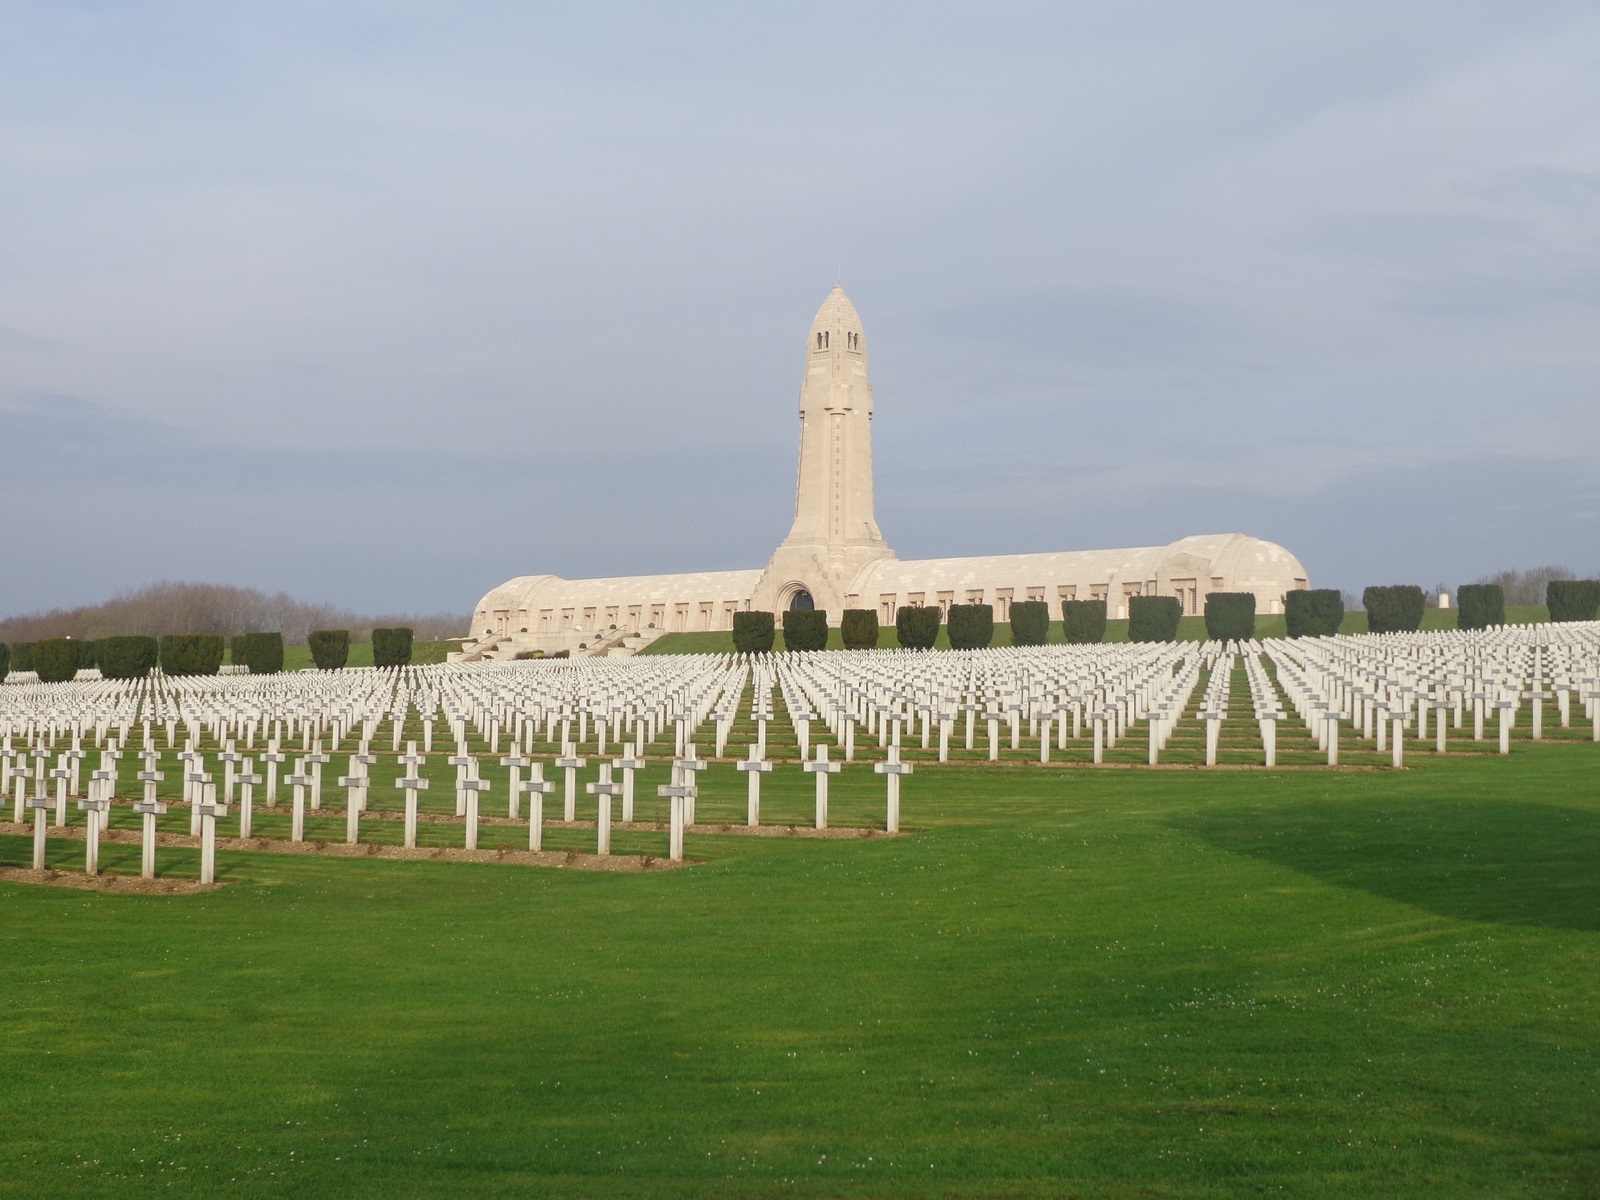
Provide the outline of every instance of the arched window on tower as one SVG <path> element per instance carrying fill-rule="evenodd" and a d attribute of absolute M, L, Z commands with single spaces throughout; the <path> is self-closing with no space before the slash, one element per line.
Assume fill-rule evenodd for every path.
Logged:
<path fill-rule="evenodd" d="M 817 349 L 821 349 L 824 348 L 824 333 L 819 331 L 816 336 Z"/>

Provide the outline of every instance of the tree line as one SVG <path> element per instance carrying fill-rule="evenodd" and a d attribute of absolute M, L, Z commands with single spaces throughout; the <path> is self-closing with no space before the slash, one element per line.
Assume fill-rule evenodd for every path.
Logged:
<path fill-rule="evenodd" d="M 194 634 L 227 635 L 239 630 L 277 630 L 288 645 L 306 645 L 313 630 L 349 629 L 361 642 L 374 627 L 413 629 L 418 640 L 431 641 L 461 636 L 469 622 L 464 614 L 385 614 L 372 617 L 329 605 L 302 602 L 284 593 L 268 594 L 254 589 L 203 583 L 163 582 L 122 593 L 97 605 L 20 615 L 0 620 L 0 643 L 28 643 L 55 638 L 95 641 L 115 636 L 140 635 L 157 638 L 177 628 Z"/>

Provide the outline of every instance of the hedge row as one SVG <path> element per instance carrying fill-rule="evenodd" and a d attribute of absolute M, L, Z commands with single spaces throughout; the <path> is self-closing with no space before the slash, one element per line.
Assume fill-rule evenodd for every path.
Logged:
<path fill-rule="evenodd" d="M 414 634 L 412 629 L 403 627 L 389 628 L 373 628 L 372 633 L 372 642 L 374 665 L 381 668 L 393 668 L 408 665 L 412 658 Z"/>
<path fill-rule="evenodd" d="M 827 613 L 822 610 L 805 610 L 791 609 L 783 613 L 783 630 L 785 649 L 797 651 L 811 651 L 826 649 L 828 636 Z"/>
<path fill-rule="evenodd" d="M 131 635 L 109 637 L 102 641 L 99 650 L 99 667 L 104 677 L 112 679 L 130 679 L 145 678 L 160 661 L 160 645 L 154 637 Z"/>
<path fill-rule="evenodd" d="M 1237 640 L 1242 641 L 1253 639 L 1255 633 L 1255 595 L 1248 592 L 1235 593 L 1213 592 L 1206 596 L 1204 613 L 1208 638 L 1217 641 Z"/>
<path fill-rule="evenodd" d="M 1369 631 L 1374 633 L 1413 632 L 1420 628 L 1426 605 L 1425 595 L 1420 587 L 1415 585 L 1396 585 L 1384 587 L 1367 587 L 1363 594 L 1363 606 L 1367 612 Z"/>
<path fill-rule="evenodd" d="M 841 624 L 841 638 L 846 649 L 861 649 L 876 648 L 879 638 L 879 624 L 876 611 L 867 609 L 850 609 L 843 612 Z"/>
<path fill-rule="evenodd" d="M 1593 620 L 1600 616 L 1600 580 L 1552 580 L 1547 583 L 1546 600 L 1551 622 L 1564 622 Z"/>
<path fill-rule="evenodd" d="M 284 650 L 282 634 L 273 632 L 258 632 L 239 635 L 232 640 L 231 651 L 233 664 L 246 666 L 251 674 L 269 674 L 283 671 Z"/>
<path fill-rule="evenodd" d="M 1333 589 L 1314 589 L 1289 592 L 1285 599 L 1285 612 L 1288 637 L 1295 638 L 1309 636 L 1330 636 L 1339 632 L 1344 616 L 1344 607 L 1341 593 Z"/>
<path fill-rule="evenodd" d="M 1460 587 L 1457 594 L 1458 611 L 1457 622 L 1458 628 L 1466 630 L 1477 630 L 1506 624 L 1504 593 L 1501 586 L 1494 584 L 1467 584 Z"/>
<path fill-rule="evenodd" d="M 897 637 L 902 647 L 910 649 L 932 649 L 935 644 L 941 622 L 941 611 L 938 607 L 902 606 L 897 609 L 896 620 Z"/>
<path fill-rule="evenodd" d="M 1181 603 L 1177 597 L 1165 596 L 1129 596 L 1129 639 L 1133 642 L 1171 642 L 1176 640 L 1182 614 Z"/>
<path fill-rule="evenodd" d="M 183 634 L 162 636 L 159 645 L 159 660 L 162 671 L 169 676 L 199 675 L 217 675 L 224 657 L 225 643 L 221 634 Z"/>
<path fill-rule="evenodd" d="M 343 669 L 348 661 L 350 639 L 349 630 L 316 630 L 309 634 L 308 643 L 314 664 L 318 669 L 327 670 Z"/>

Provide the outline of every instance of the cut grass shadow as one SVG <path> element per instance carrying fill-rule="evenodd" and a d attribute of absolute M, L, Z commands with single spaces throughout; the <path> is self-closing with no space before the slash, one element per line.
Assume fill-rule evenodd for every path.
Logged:
<path fill-rule="evenodd" d="M 1600 815 L 1553 805 L 1497 800 L 1401 803 L 1376 801 L 1342 802 L 1322 801 L 1285 806 L 1236 808 L 1191 813 L 1172 825 L 1228 852 L 1268 861 L 1323 881 L 1409 904 L 1444 917 L 1490 923 L 1588 931 L 1600 930 Z"/>

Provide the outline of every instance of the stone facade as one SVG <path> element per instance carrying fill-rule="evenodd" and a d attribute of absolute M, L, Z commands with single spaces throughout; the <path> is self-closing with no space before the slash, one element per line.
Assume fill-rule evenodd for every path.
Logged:
<path fill-rule="evenodd" d="M 1009 619 L 1009 606 L 1016 600 L 1046 600 L 1057 619 L 1062 599 L 1106 599 L 1111 618 L 1124 618 L 1130 595 L 1175 595 L 1189 615 L 1203 611 L 1205 594 L 1214 591 L 1254 592 L 1259 613 L 1281 613 L 1286 592 L 1310 586 L 1303 565 L 1284 547 L 1240 534 L 1191 536 L 1161 547 L 906 561 L 896 558 L 875 521 L 871 449 L 873 406 L 864 329 L 843 288 L 834 287 L 809 330 L 799 409 L 801 437 L 794 523 L 764 569 L 580 580 L 541 575 L 518 577 L 494 589 L 477 604 L 461 658 L 507 658 L 528 650 L 605 653 L 635 631 L 682 632 L 730 629 L 734 611 L 824 608 L 835 626 L 846 608 L 873 608 L 882 623 L 892 623 L 900 605 L 993 604 L 997 621 Z"/>

